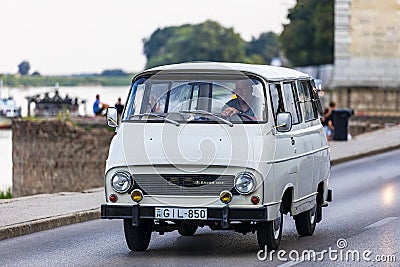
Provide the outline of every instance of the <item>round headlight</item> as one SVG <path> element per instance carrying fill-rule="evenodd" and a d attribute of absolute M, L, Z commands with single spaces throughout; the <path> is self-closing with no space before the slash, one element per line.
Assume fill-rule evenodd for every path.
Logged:
<path fill-rule="evenodd" d="M 117 171 L 113 176 L 111 179 L 111 185 L 114 190 L 119 193 L 126 193 L 131 187 L 132 183 L 132 179 L 130 174 L 126 172 L 121 171 Z"/>
<path fill-rule="evenodd" d="M 245 172 L 237 175 L 235 179 L 235 188 L 239 193 L 244 194 L 248 194 L 254 191 L 256 187 L 256 181 L 254 176 L 253 175 L 253 174 L 246 172 Z"/>

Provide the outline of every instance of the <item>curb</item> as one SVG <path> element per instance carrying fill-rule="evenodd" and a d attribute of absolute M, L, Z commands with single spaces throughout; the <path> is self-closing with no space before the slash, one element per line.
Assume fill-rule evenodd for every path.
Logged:
<path fill-rule="evenodd" d="M 53 229 L 59 227 L 77 223 L 83 222 L 100 218 L 100 207 L 95 209 L 82 211 L 75 213 L 63 215 L 26 222 L 12 225 L 4 227 L 0 229 L 0 240 L 16 237 L 37 232 L 42 231 Z"/>
<path fill-rule="evenodd" d="M 400 144 L 396 144 L 396 145 L 385 147 L 378 149 L 364 152 L 354 155 L 352 155 L 336 159 L 331 160 L 331 165 L 335 165 L 349 161 L 350 161 L 362 158 L 379 154 L 391 151 L 398 149 L 400 149 Z"/>

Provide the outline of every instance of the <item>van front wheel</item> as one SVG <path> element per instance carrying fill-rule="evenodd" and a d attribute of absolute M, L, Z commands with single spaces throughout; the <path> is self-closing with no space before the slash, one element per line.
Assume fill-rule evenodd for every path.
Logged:
<path fill-rule="evenodd" d="M 315 230 L 317 219 L 317 205 L 316 205 L 311 209 L 294 216 L 295 223 L 297 232 L 301 236 L 312 236 Z"/>
<path fill-rule="evenodd" d="M 281 207 L 278 214 L 277 218 L 275 220 L 266 222 L 258 222 L 257 225 L 257 237 L 259 246 L 261 250 L 265 249 L 265 245 L 267 247 L 267 251 L 276 250 L 279 248 L 281 238 L 282 234 L 283 218 L 282 207 Z"/>
<path fill-rule="evenodd" d="M 144 251 L 148 248 L 151 237 L 152 227 L 152 222 L 148 220 L 140 220 L 140 225 L 138 226 L 133 226 L 132 224 L 132 220 L 128 219 L 124 219 L 124 230 L 126 242 L 129 249 L 133 251 Z"/>

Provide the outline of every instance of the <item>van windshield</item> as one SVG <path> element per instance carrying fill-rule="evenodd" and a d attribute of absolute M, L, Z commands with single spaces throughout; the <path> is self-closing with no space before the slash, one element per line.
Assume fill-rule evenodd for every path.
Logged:
<path fill-rule="evenodd" d="M 182 75 L 177 78 L 169 77 L 166 75 L 155 75 L 149 77 L 136 79 L 133 83 L 128 101 L 127 107 L 123 116 L 123 120 L 128 121 L 164 121 L 167 119 L 179 122 L 207 122 L 211 123 L 220 122 L 224 122 L 230 124 L 237 122 L 243 123 L 262 122 L 266 121 L 266 109 L 263 83 L 259 80 L 245 76 L 231 77 L 225 79 L 220 77 L 216 78 L 193 77 L 192 74 L 189 79 Z"/>

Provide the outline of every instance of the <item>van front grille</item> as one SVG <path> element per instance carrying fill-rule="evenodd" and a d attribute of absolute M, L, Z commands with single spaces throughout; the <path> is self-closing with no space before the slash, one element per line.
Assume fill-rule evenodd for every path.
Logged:
<path fill-rule="evenodd" d="M 227 190 L 234 193 L 234 176 L 228 175 L 163 175 L 146 175 L 140 174 L 142 175 L 134 175 L 134 182 L 135 180 L 134 188 L 139 188 L 143 190 L 145 195 L 182 195 L 205 196 L 218 196 L 222 190 Z"/>

